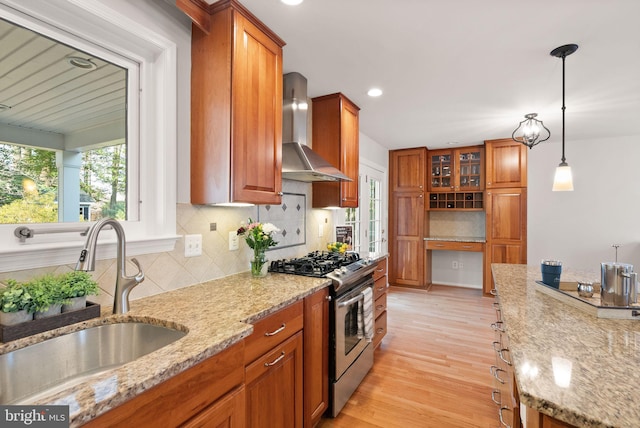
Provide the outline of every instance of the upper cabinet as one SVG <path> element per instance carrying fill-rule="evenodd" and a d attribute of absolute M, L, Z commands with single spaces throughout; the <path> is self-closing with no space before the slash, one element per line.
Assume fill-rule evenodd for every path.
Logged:
<path fill-rule="evenodd" d="M 194 23 L 192 31 L 191 114 L 191 200 L 192 204 L 236 203 L 281 204 L 282 186 L 281 167 L 282 157 L 282 49 L 284 42 L 235 0 L 220 0 L 206 9 L 208 16 L 199 9 L 199 22 Z M 182 0 L 177 4 L 192 17 L 193 12 L 185 8 L 194 3 Z"/>
<path fill-rule="evenodd" d="M 329 182 L 313 182 L 313 208 L 336 207 L 358 207 L 359 153 L 359 108 L 345 96 L 341 92 L 312 99 L 312 147 L 314 151 L 340 170 L 353 181 Z"/>
<path fill-rule="evenodd" d="M 486 156 L 487 189 L 498 188 L 508 188 L 527 187 L 527 148 L 526 146 L 511 139 L 485 140 Z"/>
<path fill-rule="evenodd" d="M 484 148 L 480 146 L 474 146 L 472 147 L 466 147 L 453 150 L 434 150 L 428 152 L 428 170 L 429 175 L 428 184 L 430 192 L 455 192 L 462 191 L 479 192 L 484 190 Z"/>
<path fill-rule="evenodd" d="M 390 153 L 390 170 L 395 171 L 390 177 L 391 182 L 390 189 L 391 192 L 425 192 L 425 172 L 426 152 L 425 148 L 416 148 L 410 149 L 396 150 Z"/>

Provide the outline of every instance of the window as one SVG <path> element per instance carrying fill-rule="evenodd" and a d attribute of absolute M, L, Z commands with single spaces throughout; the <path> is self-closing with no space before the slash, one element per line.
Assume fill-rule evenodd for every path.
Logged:
<path fill-rule="evenodd" d="M 379 255 L 387 252 L 385 233 L 386 218 L 385 211 L 386 201 L 384 197 L 386 193 L 384 189 L 385 175 L 381 170 L 371 167 L 365 164 L 361 164 L 360 169 L 361 173 L 359 183 L 360 189 L 359 193 L 360 199 L 358 208 L 347 208 L 344 213 L 344 224 L 352 226 L 354 235 L 353 250 L 359 253 L 361 257 L 367 257 L 372 254 Z"/>
<path fill-rule="evenodd" d="M 54 39 L 67 46 L 76 46 L 84 52 L 93 52 L 103 58 L 122 58 L 111 61 L 131 71 L 130 65 L 139 64 L 139 72 L 127 74 L 126 138 L 127 144 L 127 221 L 123 222 L 128 241 L 127 252 L 131 255 L 172 250 L 176 239 L 176 161 L 175 156 L 177 121 L 176 99 L 177 77 L 176 43 L 153 30 L 169 34 L 161 23 L 152 23 L 145 27 L 135 21 L 135 16 L 144 14 L 143 9 L 157 7 L 143 2 L 123 2 L 117 11 L 101 2 L 79 2 L 72 0 L 62 0 L 54 2 L 26 2 L 15 0 L 0 0 L 0 17 Z M 21 243 L 13 234 L 17 225 L 0 225 L 0 272 L 55 265 L 74 263 L 84 239 L 79 233 L 36 234 L 44 228 L 33 224 L 36 236 Z M 75 222 L 47 226 L 48 230 L 63 231 L 77 230 L 81 223 L 79 213 L 84 205 L 75 206 L 69 215 L 78 218 Z M 116 245 L 108 244 L 109 249 L 100 257 L 113 257 Z M 115 195 L 116 202 L 123 197 Z M 129 143 L 137 140 L 135 147 Z"/>

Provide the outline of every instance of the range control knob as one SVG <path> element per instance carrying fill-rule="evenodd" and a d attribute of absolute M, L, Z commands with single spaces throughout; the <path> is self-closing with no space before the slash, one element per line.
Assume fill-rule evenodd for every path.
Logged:
<path fill-rule="evenodd" d="M 341 273 L 345 274 L 348 273 L 348 270 L 346 266 L 344 266 L 340 268 Z"/>
<path fill-rule="evenodd" d="M 337 276 L 341 276 L 343 272 L 342 272 L 340 268 L 338 268 L 333 271 L 333 273 Z"/>

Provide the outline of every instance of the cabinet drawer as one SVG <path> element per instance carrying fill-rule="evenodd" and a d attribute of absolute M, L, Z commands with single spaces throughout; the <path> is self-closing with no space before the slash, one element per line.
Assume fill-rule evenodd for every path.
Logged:
<path fill-rule="evenodd" d="M 260 357 L 245 368 L 245 383 L 248 385 L 270 370 L 278 370 L 280 366 L 288 364 L 292 358 L 297 362 L 296 366 L 299 366 L 301 371 L 302 353 L 302 331 L 293 336 Z"/>
<path fill-rule="evenodd" d="M 374 280 L 378 280 L 379 279 L 387 274 L 387 260 L 386 258 L 379 262 L 378 263 L 376 269 L 373 274 L 373 278 Z"/>
<path fill-rule="evenodd" d="M 427 250 L 435 250 L 458 251 L 463 251 L 480 252 L 484 251 L 484 243 L 480 242 L 468 242 L 446 241 L 436 241 L 428 240 L 426 243 Z"/>
<path fill-rule="evenodd" d="M 252 334 L 245 339 L 245 364 L 250 363 L 271 349 L 303 328 L 303 301 L 301 300 L 266 317 L 254 323 L 254 330 Z"/>
<path fill-rule="evenodd" d="M 375 321 L 375 333 L 373 339 L 373 344 L 374 348 L 378 346 L 387 332 L 387 311 L 384 311 Z"/>
<path fill-rule="evenodd" d="M 383 293 L 380 297 L 375 300 L 374 307 L 374 317 L 377 318 L 385 311 L 386 311 L 387 305 L 387 294 Z"/>
<path fill-rule="evenodd" d="M 377 300 L 381 295 L 386 293 L 388 285 L 387 277 L 383 276 L 375 281 L 373 290 L 374 296 L 374 300 Z"/>

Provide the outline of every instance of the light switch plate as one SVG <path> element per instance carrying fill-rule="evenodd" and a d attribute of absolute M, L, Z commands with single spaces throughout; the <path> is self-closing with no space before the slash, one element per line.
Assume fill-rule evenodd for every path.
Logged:
<path fill-rule="evenodd" d="M 194 234 L 192 235 L 185 235 L 184 243 L 185 253 L 185 257 L 191 257 L 200 256 L 202 253 L 202 234 Z"/>
<path fill-rule="evenodd" d="M 236 231 L 230 231 L 229 234 L 229 251 L 235 251 L 239 249 L 239 238 Z"/>

